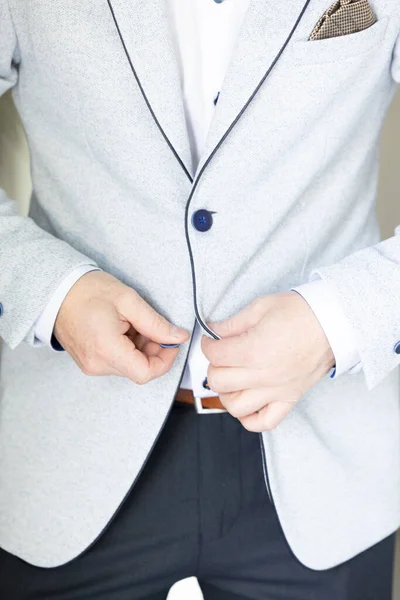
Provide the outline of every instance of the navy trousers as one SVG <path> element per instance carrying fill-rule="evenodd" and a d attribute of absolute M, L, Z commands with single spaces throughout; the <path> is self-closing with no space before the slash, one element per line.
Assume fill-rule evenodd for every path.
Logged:
<path fill-rule="evenodd" d="M 9 600 L 165 600 L 171 586 L 182 578 L 196 576 L 207 600 L 391 600 L 394 539 L 393 535 L 348 562 L 327 571 L 314 571 L 303 566 L 289 550 L 264 484 L 259 436 L 244 429 L 238 421 L 227 413 L 198 416 L 192 406 L 175 402 L 165 426 L 135 486 L 99 539 L 84 553 L 64 566 L 48 569 L 37 568 L 0 549 L 0 599 Z"/>

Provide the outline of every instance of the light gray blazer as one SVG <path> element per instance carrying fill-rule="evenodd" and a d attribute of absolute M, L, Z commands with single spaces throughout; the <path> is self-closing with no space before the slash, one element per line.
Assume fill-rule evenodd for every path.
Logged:
<path fill-rule="evenodd" d="M 378 22 L 365 31 L 339 38 L 310 42 L 306 39 L 331 0 L 310 0 L 293 32 L 306 0 L 252 0 L 222 89 L 201 162 L 193 173 L 182 102 L 179 74 L 170 37 L 164 0 L 112 0 L 113 15 L 107 0 L 0 0 L 0 92 L 11 88 L 28 136 L 34 187 L 30 218 L 20 218 L 12 201 L 0 193 L 0 334 L 5 341 L 2 361 L 0 415 L 0 546 L 31 563 L 49 568 L 67 562 L 86 550 L 103 532 L 121 502 L 133 486 L 165 422 L 182 374 L 190 343 L 184 345 L 170 373 L 142 387 L 116 376 L 97 378 L 83 375 L 68 354 L 33 346 L 33 324 L 66 273 L 83 263 L 96 264 L 131 286 L 169 320 L 192 331 L 195 321 L 226 319 L 260 295 L 274 293 L 306 281 L 317 270 L 336 291 L 355 330 L 364 368 L 360 373 L 324 379 L 307 394 L 280 427 L 259 437 L 265 447 L 265 475 L 287 540 L 298 559 L 312 569 L 324 569 L 343 562 L 393 532 L 400 524 L 400 422 L 398 372 L 400 356 L 392 350 L 400 338 L 400 236 L 380 243 L 375 208 L 381 126 L 400 79 L 400 0 L 375 0 Z M 215 211 L 213 228 L 202 234 L 191 227 L 191 213 L 200 208 Z"/>

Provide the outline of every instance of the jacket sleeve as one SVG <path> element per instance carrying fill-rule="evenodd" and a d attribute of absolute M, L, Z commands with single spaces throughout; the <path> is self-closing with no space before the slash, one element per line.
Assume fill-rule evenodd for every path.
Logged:
<path fill-rule="evenodd" d="M 97 266 L 91 259 L 81 254 L 65 242 L 54 237 L 37 226 L 31 218 L 19 216 L 17 203 L 8 198 L 4 190 L 0 188 L 0 336 L 12 349 L 23 341 L 34 346 L 34 324 L 52 294 L 67 274 L 83 263 Z M 0 96 L 17 83 L 20 60 L 18 45 L 7 0 L 0 0 Z"/>
<path fill-rule="evenodd" d="M 371 247 L 366 248 L 344 258 L 337 263 L 316 269 L 310 275 L 311 282 L 320 276 L 334 288 L 345 313 L 353 327 L 368 389 L 372 389 L 394 369 L 400 364 L 400 225 L 394 230 L 394 236 Z M 394 81 L 400 83 L 400 36 L 392 56 L 391 71 Z"/>

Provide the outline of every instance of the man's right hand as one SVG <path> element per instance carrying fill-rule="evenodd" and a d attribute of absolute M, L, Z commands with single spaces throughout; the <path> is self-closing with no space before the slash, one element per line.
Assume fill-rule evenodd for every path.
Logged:
<path fill-rule="evenodd" d="M 140 297 L 138 293 L 109 274 L 102 271 L 91 271 L 79 279 L 71 288 L 59 310 L 54 329 L 54 335 L 62 346 L 72 357 L 83 372 L 90 376 L 111 375 L 126 377 L 138 384 L 143 384 L 164 374 L 169 371 L 179 351 L 179 348 L 163 348 L 158 344 L 181 344 L 189 338 L 188 331 L 173 326 Z"/>

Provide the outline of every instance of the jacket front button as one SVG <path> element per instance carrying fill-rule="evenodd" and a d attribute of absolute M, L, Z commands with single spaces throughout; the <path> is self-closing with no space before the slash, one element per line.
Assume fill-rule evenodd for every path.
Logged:
<path fill-rule="evenodd" d="M 393 349 L 393 350 L 396 354 L 400 354 L 400 341 L 396 343 Z"/>
<path fill-rule="evenodd" d="M 212 226 L 213 223 L 212 212 L 208 211 L 204 209 L 200 209 L 193 213 L 192 218 L 192 224 L 195 229 L 202 232 L 208 231 Z"/>
<path fill-rule="evenodd" d="M 0 318 L 4 313 L 4 309 L 2 303 L 0 303 Z"/>

